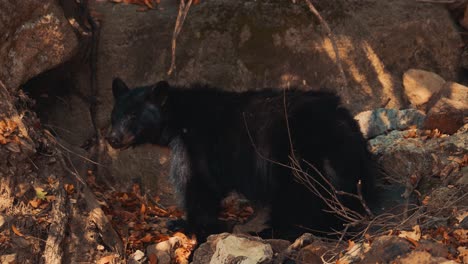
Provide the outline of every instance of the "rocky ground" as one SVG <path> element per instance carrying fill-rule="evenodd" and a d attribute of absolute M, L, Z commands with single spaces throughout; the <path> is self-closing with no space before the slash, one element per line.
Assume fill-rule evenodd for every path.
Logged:
<path fill-rule="evenodd" d="M 348 86 L 343 88 L 330 39 L 319 22 L 303 4 L 286 1 L 195 1 L 179 37 L 175 72 L 167 77 L 171 59 L 171 41 L 178 5 L 172 1 L 127 0 L 123 1 L 89 1 L 91 9 L 82 9 L 87 1 L 24 0 L 0 2 L 0 263 L 186 263 L 190 260 L 197 263 L 468 263 L 468 215 L 467 211 L 468 161 L 468 106 L 466 28 L 466 1 L 454 1 L 448 5 L 407 0 L 389 1 L 312 1 L 334 32 Z M 234 195 L 226 200 L 222 219 L 238 223 L 235 234 L 224 233 L 212 236 L 195 250 L 196 242 L 189 234 L 169 232 L 166 221 L 182 218 L 183 213 L 178 209 L 166 177 L 170 162 L 168 150 L 147 146 L 140 149 L 117 152 L 108 147 L 100 135 L 107 130 L 112 102 L 110 83 L 114 76 L 120 76 L 132 85 L 152 83 L 164 78 L 181 85 L 201 80 L 234 91 L 271 86 L 297 85 L 302 89 L 316 89 L 323 86 L 340 94 L 345 104 L 353 111 L 385 176 L 378 185 L 382 202 L 374 209 L 374 216 L 356 220 L 353 224 L 365 228 L 355 234 L 343 227 L 347 234 L 332 240 L 306 233 L 293 243 L 276 239 L 263 239 L 242 233 L 263 229 L 265 211 Z M 132 2 L 140 5 L 125 5 L 120 2 Z"/>

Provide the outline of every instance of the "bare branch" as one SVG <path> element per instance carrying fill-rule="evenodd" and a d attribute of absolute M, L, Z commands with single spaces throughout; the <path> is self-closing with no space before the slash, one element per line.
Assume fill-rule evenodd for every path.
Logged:
<path fill-rule="evenodd" d="M 176 44 L 177 38 L 182 28 L 184 22 L 189 10 L 192 3 L 192 0 L 188 0 L 186 4 L 185 0 L 180 0 L 178 15 L 176 21 L 172 38 L 172 41 L 171 64 L 167 74 L 170 75 L 172 74 L 176 67 L 175 62 Z"/>

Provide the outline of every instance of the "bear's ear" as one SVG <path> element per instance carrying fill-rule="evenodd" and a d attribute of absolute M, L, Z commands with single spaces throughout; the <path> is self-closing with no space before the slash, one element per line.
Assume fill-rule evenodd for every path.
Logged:
<path fill-rule="evenodd" d="M 155 103 L 160 106 L 163 106 L 167 100 L 168 94 L 170 87 L 169 83 L 165 81 L 159 81 L 159 82 L 152 86 L 151 89 L 151 93 L 149 97 L 150 101 L 154 103 Z"/>
<path fill-rule="evenodd" d="M 114 78 L 112 85 L 112 90 L 114 98 L 116 99 L 120 97 L 124 94 L 129 91 L 129 90 L 128 86 L 124 83 L 124 81 L 117 77 L 118 78 Z"/>

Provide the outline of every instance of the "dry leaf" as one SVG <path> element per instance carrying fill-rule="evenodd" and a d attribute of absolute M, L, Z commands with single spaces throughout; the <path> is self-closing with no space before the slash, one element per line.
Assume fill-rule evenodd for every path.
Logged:
<path fill-rule="evenodd" d="M 72 184 L 64 184 L 64 188 L 69 195 L 73 194 L 74 190 L 74 185 Z"/>
<path fill-rule="evenodd" d="M 42 201 L 42 200 L 36 197 L 34 198 L 33 199 L 29 201 L 29 203 L 33 208 L 37 208 L 41 205 Z"/>
<path fill-rule="evenodd" d="M 414 138 L 418 137 L 417 130 L 411 130 L 407 132 L 404 136 L 404 138 Z"/>
<path fill-rule="evenodd" d="M 19 231 L 15 225 L 11 225 L 13 226 L 11 227 L 12 231 L 18 236 L 23 237 L 25 236 Z"/>
<path fill-rule="evenodd" d="M 420 240 L 421 236 L 421 230 L 419 225 L 417 225 L 413 226 L 413 231 L 400 231 L 400 233 L 398 236 L 402 238 L 405 238 L 411 242 L 416 241 L 416 242 Z"/>
<path fill-rule="evenodd" d="M 461 246 L 457 248 L 457 250 L 459 253 L 459 259 L 461 263 L 468 263 L 468 249 L 467 247 L 463 247 Z"/>
<path fill-rule="evenodd" d="M 144 243 L 148 243 L 152 241 L 153 236 L 152 235 L 148 233 L 149 234 L 147 234 L 142 238 L 139 240 Z"/>
<path fill-rule="evenodd" d="M 335 263 L 336 264 L 350 264 L 350 261 L 346 258 L 342 258 L 338 259 Z"/>
<path fill-rule="evenodd" d="M 441 179 L 442 178 L 445 178 L 452 173 L 455 169 L 459 167 L 458 163 L 454 162 L 450 162 L 448 165 L 443 168 L 440 174 Z"/>
<path fill-rule="evenodd" d="M 348 251 L 354 247 L 355 246 L 355 242 L 351 240 L 348 240 L 348 244 L 347 251 Z"/>
<path fill-rule="evenodd" d="M 459 211 L 454 213 L 456 214 L 455 217 L 458 221 L 458 223 L 461 223 L 467 216 L 468 218 L 468 211 Z"/>
<path fill-rule="evenodd" d="M 115 255 L 108 255 L 110 256 L 106 256 L 99 259 L 96 263 L 99 264 L 109 264 L 113 263 L 113 260 L 117 258 Z"/>
<path fill-rule="evenodd" d="M 468 229 L 458 229 L 454 231 L 453 230 L 453 235 L 457 240 L 459 243 L 464 244 L 468 243 Z"/>
<path fill-rule="evenodd" d="M 149 263 L 152 264 L 157 264 L 158 262 L 157 256 L 153 253 L 148 256 L 149 259 Z"/>
<path fill-rule="evenodd" d="M 424 205 L 428 205 L 430 200 L 430 196 L 425 196 L 423 200 L 422 201 L 423 206 Z"/>

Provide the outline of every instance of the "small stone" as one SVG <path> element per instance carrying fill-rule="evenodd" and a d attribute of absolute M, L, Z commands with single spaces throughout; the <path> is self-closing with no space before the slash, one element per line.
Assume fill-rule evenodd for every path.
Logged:
<path fill-rule="evenodd" d="M 207 238 L 207 242 L 200 245 L 198 249 L 194 252 L 193 261 L 194 264 L 209 263 L 213 264 L 222 263 L 241 263 L 245 264 L 264 263 L 271 263 L 273 256 L 273 251 L 271 246 L 262 240 L 256 237 L 245 235 L 235 235 L 226 233 L 216 235 L 212 235 Z"/>
<path fill-rule="evenodd" d="M 131 256 L 134 260 L 138 261 L 143 259 L 145 255 L 144 252 L 143 252 L 139 250 L 135 251 Z"/>
<path fill-rule="evenodd" d="M 102 251 L 106 248 L 102 245 L 97 245 L 97 250 Z"/>
<path fill-rule="evenodd" d="M 256 239 L 232 235 L 226 236 L 226 238 L 219 240 L 216 246 L 215 252 L 211 259 L 210 264 L 223 263 L 265 263 L 271 261 L 273 257 L 273 251 L 270 245 Z M 240 261 L 238 262 L 231 262 L 233 261 Z"/>
<path fill-rule="evenodd" d="M 403 78 L 403 84 L 405 93 L 411 103 L 412 104 L 417 107 L 421 106 L 428 102 L 432 95 L 440 91 L 445 82 L 443 78 L 436 74 L 435 73 L 417 69 L 410 69 L 404 73 Z"/>

